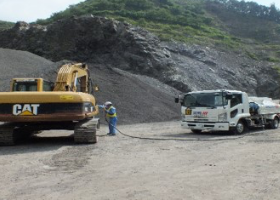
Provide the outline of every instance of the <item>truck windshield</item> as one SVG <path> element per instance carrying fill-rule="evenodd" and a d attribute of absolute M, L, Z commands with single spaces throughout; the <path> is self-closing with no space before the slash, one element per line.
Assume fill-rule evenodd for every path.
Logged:
<path fill-rule="evenodd" d="M 184 99 L 182 105 L 186 107 L 214 107 L 223 106 L 228 104 L 228 102 L 225 97 L 226 96 L 222 97 L 222 92 L 219 92 L 215 93 L 198 93 L 186 94 L 184 97 Z"/>

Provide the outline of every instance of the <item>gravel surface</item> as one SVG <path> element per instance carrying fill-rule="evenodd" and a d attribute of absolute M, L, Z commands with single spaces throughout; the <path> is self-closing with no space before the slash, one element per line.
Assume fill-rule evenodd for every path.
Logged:
<path fill-rule="evenodd" d="M 167 121 L 181 118 L 180 117 L 180 108 L 179 104 L 175 104 L 174 99 L 176 91 L 165 85 L 151 78 L 133 74 L 116 69 L 111 69 L 89 64 L 89 67 L 92 73 L 93 80 L 99 85 L 100 89 L 95 95 L 99 103 L 102 104 L 106 101 L 111 101 L 117 109 L 120 124 L 129 124 L 151 122 Z M 103 120 L 103 113 L 100 113 L 99 117 Z"/>
<path fill-rule="evenodd" d="M 0 182 L 1 199 L 5 200 L 24 199 L 87 199 L 106 200 L 111 199 L 118 200 L 129 199 L 133 200 L 140 199 L 151 200 L 158 199 L 165 200 L 176 199 L 239 200 L 250 199 L 254 200 L 273 199 L 279 199 L 280 195 L 279 163 L 280 151 L 280 137 L 279 130 L 258 130 L 239 136 L 217 133 L 209 133 L 193 134 L 186 130 L 181 128 L 179 122 L 150 123 L 134 125 L 124 125 L 117 127 L 124 133 L 136 137 L 143 137 L 151 139 L 136 139 L 119 134 L 115 137 L 105 136 L 107 127 L 103 126 L 98 134 L 99 143 L 92 145 L 73 145 L 72 132 L 67 131 L 53 132 L 44 132 L 37 137 L 26 141 L 12 147 L 1 147 L 0 156 Z M 57 138 L 58 134 L 62 137 Z"/>
<path fill-rule="evenodd" d="M 9 87 L 10 81 L 12 78 L 21 77 L 40 77 L 44 75 L 46 69 L 50 70 L 56 67 L 54 63 L 48 60 L 34 54 L 24 51 L 13 50 L 0 48 L 0 83 L 0 91 L 9 91 Z"/>

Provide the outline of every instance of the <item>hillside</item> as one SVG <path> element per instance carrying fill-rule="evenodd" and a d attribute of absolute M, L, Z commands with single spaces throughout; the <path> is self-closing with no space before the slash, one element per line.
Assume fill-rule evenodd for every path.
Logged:
<path fill-rule="evenodd" d="M 3 30 L 11 28 L 14 26 L 14 23 L 10 22 L 2 21 L 0 19 L 0 31 Z"/>
<path fill-rule="evenodd" d="M 279 62 L 279 55 L 280 49 L 279 45 L 280 37 L 280 28 L 279 24 L 280 18 L 280 12 L 273 4 L 269 7 L 261 6 L 256 3 L 233 0 L 169 0 L 88 0 L 79 4 L 71 6 L 63 12 L 54 13 L 49 19 L 36 21 L 40 24 L 49 24 L 59 20 L 74 16 L 91 15 L 102 16 L 128 22 L 141 27 L 157 35 L 163 41 L 168 41 L 173 40 L 190 44 L 197 44 L 210 46 L 221 49 L 230 49 L 230 51 L 235 51 L 240 50 L 245 53 L 250 57 L 257 60 L 266 60 L 272 62 Z"/>
<path fill-rule="evenodd" d="M 242 10 L 239 3 L 232 5 L 238 1 L 233 0 L 225 1 L 218 1 L 202 0 L 198 1 L 166 0 L 139 0 L 135 1 L 125 0 L 109 0 L 105 1 L 93 0 L 89 0 L 73 6 L 62 12 L 54 14 L 51 18 L 30 24 L 23 22 L 16 23 L 14 27 L 0 32 L 0 47 L 4 48 L 28 51 L 48 59 L 54 62 L 58 62 L 64 59 L 89 63 L 95 66 L 111 69 L 116 68 L 134 74 L 149 76 L 180 91 L 185 92 L 195 90 L 224 88 L 242 90 L 252 95 L 265 96 L 280 98 L 278 53 L 280 52 L 278 42 L 279 35 L 277 31 L 267 31 L 268 37 L 262 37 L 255 34 L 252 27 L 263 28 L 277 28 L 278 24 L 277 18 L 269 12 L 263 16 L 259 14 L 250 14 L 254 7 L 249 7 L 249 12 Z M 250 26 L 246 32 L 245 26 L 253 22 L 259 26 Z M 97 14 L 107 16 L 105 17 L 96 16 Z M 236 17 L 236 21 L 231 19 Z"/>
<path fill-rule="evenodd" d="M 273 5 L 270 7 L 261 6 L 253 2 L 249 2 L 245 3 L 244 1 L 239 2 L 235 1 L 228 1 L 230 2 L 234 2 L 228 5 L 210 1 L 207 1 L 206 8 L 207 12 L 213 16 L 217 22 L 218 27 L 234 37 L 233 39 L 239 43 L 239 47 L 251 58 L 257 60 L 264 60 L 272 62 L 279 63 L 280 41 L 280 27 L 279 23 L 280 17 L 280 12 Z"/>
<path fill-rule="evenodd" d="M 5 48 L 16 49 L 28 51 L 56 62 L 65 59 L 90 63 L 107 68 L 118 68 L 129 72 L 135 74 L 145 75 L 156 79 L 183 92 L 194 90 L 224 88 L 242 90 L 254 95 L 263 96 L 268 96 L 276 98 L 280 96 L 279 78 L 278 69 L 269 62 L 254 60 L 243 54 L 232 51 L 224 51 L 216 49 L 210 46 L 192 45 L 188 45 L 177 42 L 161 42 L 158 37 L 144 29 L 125 23 L 101 17 L 89 16 L 74 17 L 56 22 L 47 26 L 34 25 L 21 22 L 17 24 L 11 29 L 0 32 L 0 47 Z"/>

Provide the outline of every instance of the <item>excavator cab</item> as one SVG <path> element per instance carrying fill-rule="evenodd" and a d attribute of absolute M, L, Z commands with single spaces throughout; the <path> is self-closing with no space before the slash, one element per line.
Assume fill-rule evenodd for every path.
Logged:
<path fill-rule="evenodd" d="M 52 82 L 46 81 L 41 78 L 13 78 L 11 82 L 11 91 L 14 92 L 25 92 L 48 91 L 52 91 L 54 87 L 54 85 Z"/>

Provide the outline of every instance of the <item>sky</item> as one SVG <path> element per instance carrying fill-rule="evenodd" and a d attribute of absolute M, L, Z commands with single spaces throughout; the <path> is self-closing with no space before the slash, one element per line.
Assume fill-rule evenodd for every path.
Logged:
<path fill-rule="evenodd" d="M 44 19 L 49 18 L 52 14 L 57 12 L 62 11 L 69 7 L 69 5 L 77 4 L 86 0 L 0 0 L 0 20 L 12 22 L 23 21 L 30 23 L 30 22 L 34 22 L 38 19 Z M 280 0 L 244 0 L 247 1 L 253 1 L 261 5 L 270 6 L 273 2 L 279 10 L 280 8 Z"/>
<path fill-rule="evenodd" d="M 260 5 L 268 6 L 269 7 L 273 2 L 277 8 L 280 9 L 280 0 L 244 0 L 247 2 L 252 1 L 258 3 Z"/>
<path fill-rule="evenodd" d="M 62 11 L 69 7 L 69 5 L 77 4 L 77 3 L 85 1 L 86 0 L 0 0 L 0 20 L 12 22 L 23 21 L 30 23 L 30 22 L 34 22 L 38 19 L 44 19 L 49 18 L 52 14 L 57 12 Z"/>

